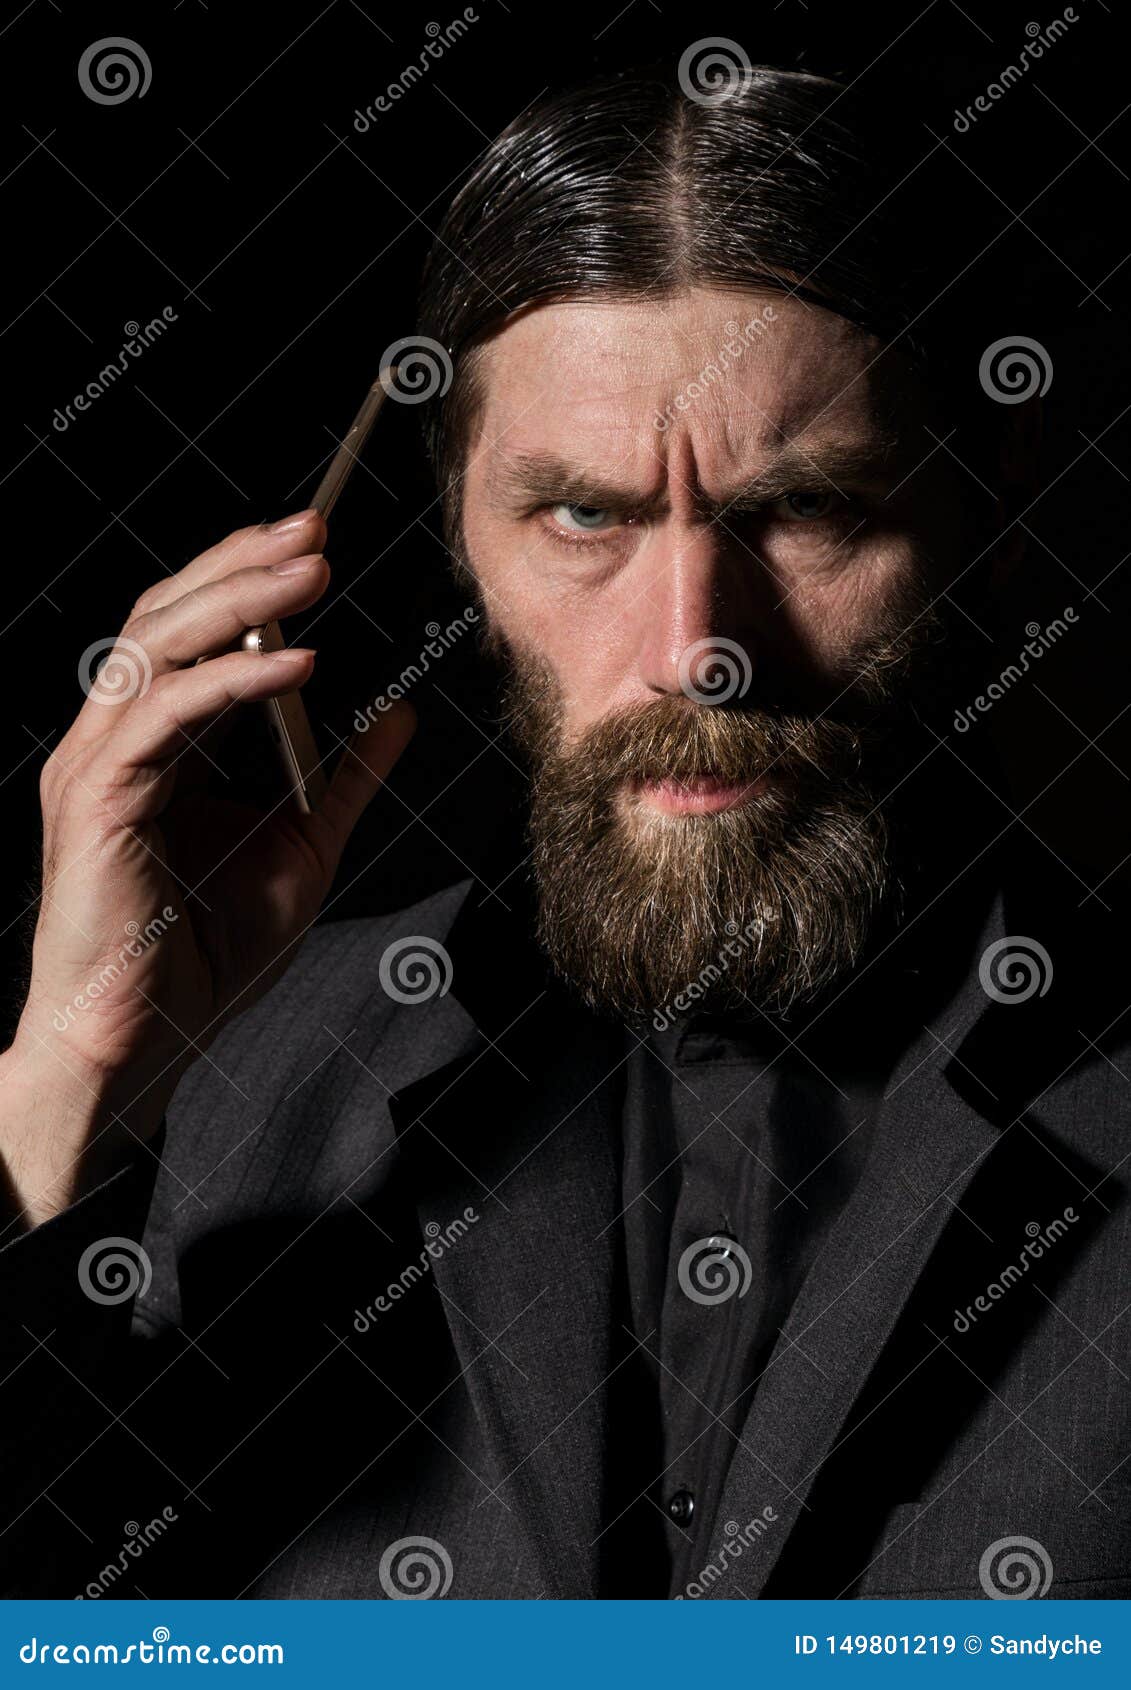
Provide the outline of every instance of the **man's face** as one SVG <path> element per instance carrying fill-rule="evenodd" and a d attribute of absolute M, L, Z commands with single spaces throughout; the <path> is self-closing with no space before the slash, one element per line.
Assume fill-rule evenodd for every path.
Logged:
<path fill-rule="evenodd" d="M 516 733 L 534 760 L 533 831 L 545 940 L 559 965 L 595 1004 L 625 1013 L 652 1011 L 692 984 L 739 925 L 745 949 L 701 995 L 781 1006 L 814 993 L 850 963 L 895 882 L 883 816 L 894 724 L 920 639 L 936 624 L 929 609 L 965 553 L 960 496 L 925 395 L 900 358 L 830 313 L 771 292 L 734 294 L 699 289 L 663 302 L 573 303 L 541 307 L 511 321 L 481 353 L 482 407 L 468 451 L 462 537 L 496 644 L 510 660 Z"/>

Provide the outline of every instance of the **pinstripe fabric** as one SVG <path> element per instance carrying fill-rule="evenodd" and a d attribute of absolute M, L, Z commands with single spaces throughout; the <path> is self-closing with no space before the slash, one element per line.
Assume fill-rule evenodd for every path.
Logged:
<path fill-rule="evenodd" d="M 617 1139 L 623 1090 L 623 1033 L 576 1010 L 545 978 L 524 930 L 511 934 L 459 886 L 396 916 L 316 929 L 283 981 L 225 1032 L 179 1087 L 160 1144 L 64 1215 L 0 1251 L 0 1413 L 6 1462 L 0 1551 L 7 1594 L 78 1595 L 120 1549 L 125 1524 L 172 1509 L 176 1520 L 128 1573 L 148 1595 L 386 1596 L 381 1564 L 406 1537 L 429 1538 L 450 1596 L 592 1596 L 624 1589 L 633 1541 L 609 1527 L 625 1502 L 611 1426 L 630 1427 Z M 1051 989 L 1026 1001 L 994 1002 L 973 972 L 947 986 L 938 1015 L 905 1050 L 887 1091 L 867 1166 L 794 1306 L 742 1428 L 708 1539 L 717 1570 L 694 1592 L 714 1599 L 811 1595 L 983 1595 L 979 1567 L 999 1540 L 1022 1536 L 1041 1545 L 1053 1595 L 1131 1595 L 1128 1067 L 1120 938 L 1106 912 L 1084 907 L 1041 866 L 1011 873 L 983 931 L 984 946 L 1013 933 L 1039 939 L 1055 965 Z M 140 1235 L 153 1279 L 134 1309 L 94 1305 L 77 1287 L 77 1263 L 91 1242 Z M 380 962 L 392 942 L 424 934 L 451 956 L 451 990 L 415 1004 L 398 1003 L 381 987 Z M 1072 1209 L 1039 1257 L 1024 1248 Z M 769 1507 L 774 1519 L 757 1535 L 746 1528 Z"/>

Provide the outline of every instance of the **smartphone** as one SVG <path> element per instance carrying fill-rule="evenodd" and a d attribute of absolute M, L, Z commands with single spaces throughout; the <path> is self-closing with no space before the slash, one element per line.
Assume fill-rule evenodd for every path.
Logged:
<path fill-rule="evenodd" d="M 320 752 L 303 702 L 298 692 L 262 702 L 262 708 L 272 743 L 291 796 L 303 813 L 310 813 L 318 808 L 324 798 L 328 783 Z M 243 649 L 265 653 L 284 649 L 285 643 L 278 621 L 246 630 L 242 640 Z"/>
<path fill-rule="evenodd" d="M 261 703 L 274 752 L 291 797 L 301 812 L 309 814 L 319 807 L 328 786 L 327 774 L 305 706 L 298 692 Z M 347 482 L 398 372 L 395 365 L 387 367 L 373 384 L 319 485 L 309 507 L 318 510 L 327 520 Z M 278 621 L 248 629 L 241 640 L 244 649 L 267 653 L 285 648 L 285 642 Z"/>

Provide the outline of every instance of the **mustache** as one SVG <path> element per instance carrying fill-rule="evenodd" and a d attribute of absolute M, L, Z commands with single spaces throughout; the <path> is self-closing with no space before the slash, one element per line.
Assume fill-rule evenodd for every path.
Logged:
<path fill-rule="evenodd" d="M 889 789 L 885 763 L 893 748 L 893 716 L 902 712 L 891 687 L 890 707 L 836 715 L 776 696 L 708 704 L 674 691 L 613 709 L 581 732 L 568 735 L 562 687 L 544 659 L 510 648 L 504 688 L 504 725 L 529 766 L 531 857 L 538 900 L 537 937 L 557 972 L 592 1008 L 630 1018 L 668 1003 L 711 967 L 738 911 L 757 919 L 759 939 L 708 993 L 718 1005 L 784 1011 L 795 1001 L 815 997 L 854 959 L 880 909 L 896 907 L 900 889 L 891 854 L 889 820 L 879 794 Z M 633 782 L 716 780 L 740 786 L 774 770 L 757 803 L 685 818 L 678 826 L 632 827 L 622 811 L 626 791 Z"/>
<path fill-rule="evenodd" d="M 524 665 L 509 687 L 509 729 L 531 766 L 535 793 L 544 796 L 551 790 L 560 798 L 585 795 L 598 803 L 609 800 L 627 783 L 675 782 L 689 785 L 704 778 L 730 784 L 747 784 L 771 772 L 796 791 L 813 792 L 832 781 L 853 784 L 873 736 L 868 728 L 853 722 L 750 705 L 711 706 L 674 694 L 606 715 L 567 744 L 561 737 L 561 696 L 548 674 L 539 683 Z"/>
<path fill-rule="evenodd" d="M 688 692 L 666 694 L 610 713 L 567 740 L 562 687 L 544 659 L 493 632 L 491 655 L 500 667 L 502 683 L 502 724 L 529 763 L 536 787 L 548 784 L 607 796 L 626 782 L 714 780 L 747 783 L 772 770 L 810 793 L 834 779 L 852 783 L 867 765 L 874 772 L 894 755 L 920 718 L 911 680 L 930 678 L 941 625 L 933 612 L 925 612 L 878 632 L 859 653 L 835 694 L 804 700 L 789 688 L 763 682 L 752 695 L 712 701 Z"/>
<path fill-rule="evenodd" d="M 584 771 L 591 786 L 613 788 L 629 780 L 691 782 L 706 778 L 734 784 L 749 782 L 771 771 L 805 780 L 834 771 L 843 776 L 857 771 L 863 748 L 862 732 L 850 724 L 825 718 L 776 713 L 759 707 L 739 709 L 701 704 L 676 695 L 603 718 L 561 754 L 562 760 Z"/>

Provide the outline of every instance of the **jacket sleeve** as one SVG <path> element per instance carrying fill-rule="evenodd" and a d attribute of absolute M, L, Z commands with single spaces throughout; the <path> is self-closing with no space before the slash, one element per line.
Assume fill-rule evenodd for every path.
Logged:
<path fill-rule="evenodd" d="M 155 1142 L 139 1148 L 128 1164 L 65 1211 L 0 1247 L 0 1595 L 77 1594 L 66 1587 L 71 1566 L 81 1568 L 83 1546 L 96 1540 L 88 1515 L 104 1505 L 90 1490 L 89 1475 L 106 1469 L 107 1436 L 116 1426 L 124 1393 L 137 1390 L 145 1346 L 130 1339 L 135 1296 L 149 1290 L 153 1267 L 141 1245 L 165 1130 Z M 129 1489 L 119 1471 L 107 1489 Z M 121 1439 L 114 1439 L 114 1461 L 122 1461 Z"/>

